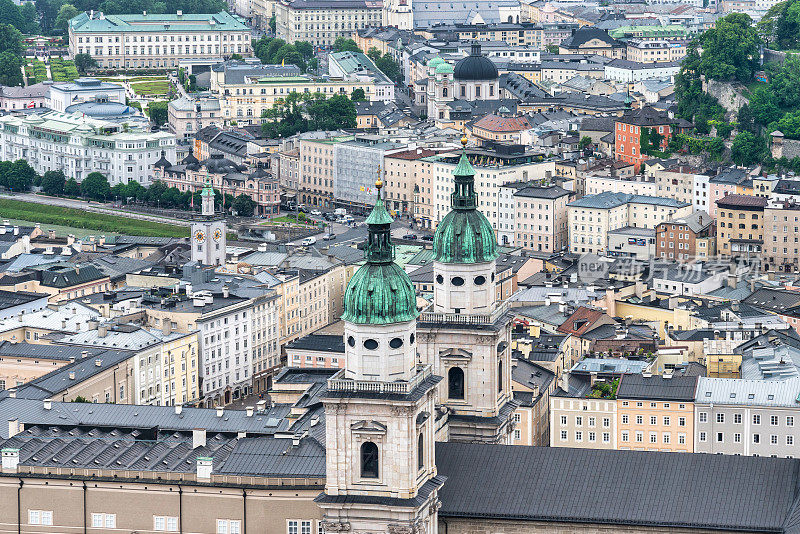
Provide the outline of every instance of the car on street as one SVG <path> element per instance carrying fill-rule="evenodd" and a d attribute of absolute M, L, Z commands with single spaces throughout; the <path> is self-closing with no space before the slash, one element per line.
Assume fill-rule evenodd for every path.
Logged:
<path fill-rule="evenodd" d="M 408 240 L 417 240 L 418 238 L 419 237 L 415 234 L 405 234 L 403 237 L 403 239 Z"/>
<path fill-rule="evenodd" d="M 311 213 L 312 216 L 321 216 L 322 214 L 323 213 L 319 210 L 312 210 Z"/>
<path fill-rule="evenodd" d="M 312 245 L 316 243 L 316 238 L 314 237 L 308 237 L 304 239 L 300 242 L 301 247 L 302 246 L 308 246 Z"/>
<path fill-rule="evenodd" d="M 328 241 L 332 240 L 336 238 L 336 235 L 331 233 L 332 234 L 325 234 L 327 235 L 323 236 L 323 240 Z"/>
<path fill-rule="evenodd" d="M 426 241 L 433 241 L 434 239 L 432 235 L 423 235 L 421 238 L 421 240 Z"/>

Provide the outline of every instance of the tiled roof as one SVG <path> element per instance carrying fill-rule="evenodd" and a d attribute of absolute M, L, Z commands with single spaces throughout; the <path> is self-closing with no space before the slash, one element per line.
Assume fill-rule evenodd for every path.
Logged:
<path fill-rule="evenodd" d="M 680 530 L 689 528 L 714 530 L 782 532 L 795 502 L 800 460 L 741 456 L 581 449 L 557 447 L 533 447 L 444 442 L 436 445 L 436 462 L 439 473 L 448 479 L 438 494 L 441 500 L 440 519 L 471 518 L 482 521 L 489 519 L 583 524 L 596 523 L 613 530 L 613 524 L 629 529 L 634 525 Z M 613 483 L 593 483 L 587 476 L 613 473 Z M 658 506 L 653 506 L 653 496 L 665 496 Z"/>
<path fill-rule="evenodd" d="M 473 126 L 479 128 L 495 132 L 516 132 L 532 128 L 525 117 L 505 117 L 493 114 L 489 114 L 476 121 Z"/>
<path fill-rule="evenodd" d="M 558 328 L 559 332 L 567 333 L 579 336 L 583 334 L 591 328 L 599 319 L 605 315 L 603 311 L 591 309 L 581 306 L 562 324 Z"/>
<path fill-rule="evenodd" d="M 716 201 L 717 207 L 732 208 L 764 208 L 767 204 L 767 198 L 748 195 L 741 195 L 735 194 L 733 195 L 728 195 Z"/>
<path fill-rule="evenodd" d="M 694 376 L 674 376 L 670 378 L 665 377 L 671 375 L 657 376 L 646 376 L 639 374 L 626 374 L 621 378 L 617 393 L 617 398 L 624 399 L 670 400 L 679 401 L 694 401 L 698 377 Z"/>

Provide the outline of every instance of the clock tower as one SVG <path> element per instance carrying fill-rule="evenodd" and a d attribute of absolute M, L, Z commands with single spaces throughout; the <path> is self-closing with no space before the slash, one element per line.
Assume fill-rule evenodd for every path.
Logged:
<path fill-rule="evenodd" d="M 202 201 L 201 218 L 193 222 L 191 228 L 191 256 L 193 261 L 198 262 L 204 265 L 219 266 L 224 265 L 226 257 L 226 225 L 223 217 L 214 217 L 214 191 L 208 174 L 201 195 Z"/>

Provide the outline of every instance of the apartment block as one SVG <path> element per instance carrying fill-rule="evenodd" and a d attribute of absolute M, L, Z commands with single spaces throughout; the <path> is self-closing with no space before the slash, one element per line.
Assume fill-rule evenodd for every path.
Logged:
<path fill-rule="evenodd" d="M 618 415 L 618 445 L 620 449 L 678 452 L 694 452 L 693 437 L 693 409 L 698 376 L 649 375 L 626 374 L 621 377 L 617 393 Z"/>

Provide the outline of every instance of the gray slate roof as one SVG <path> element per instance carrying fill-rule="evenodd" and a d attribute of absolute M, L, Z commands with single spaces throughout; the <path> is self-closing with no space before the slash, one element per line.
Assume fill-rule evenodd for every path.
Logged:
<path fill-rule="evenodd" d="M 698 377 L 694 376 L 674 376 L 668 379 L 658 375 L 650 376 L 644 376 L 640 374 L 626 374 L 621 378 L 616 398 L 623 399 L 639 399 L 685 401 L 690 402 L 694 400 Z"/>
<path fill-rule="evenodd" d="M 800 460 L 794 459 L 698 454 L 683 454 L 637 451 L 623 451 L 452 443 L 436 443 L 436 462 L 439 473 L 448 479 L 439 494 L 442 504 L 440 518 L 469 518 L 621 525 L 659 526 L 669 528 L 698 528 L 782 532 L 795 500 Z M 607 475 L 610 479 L 602 482 L 594 478 Z"/>

